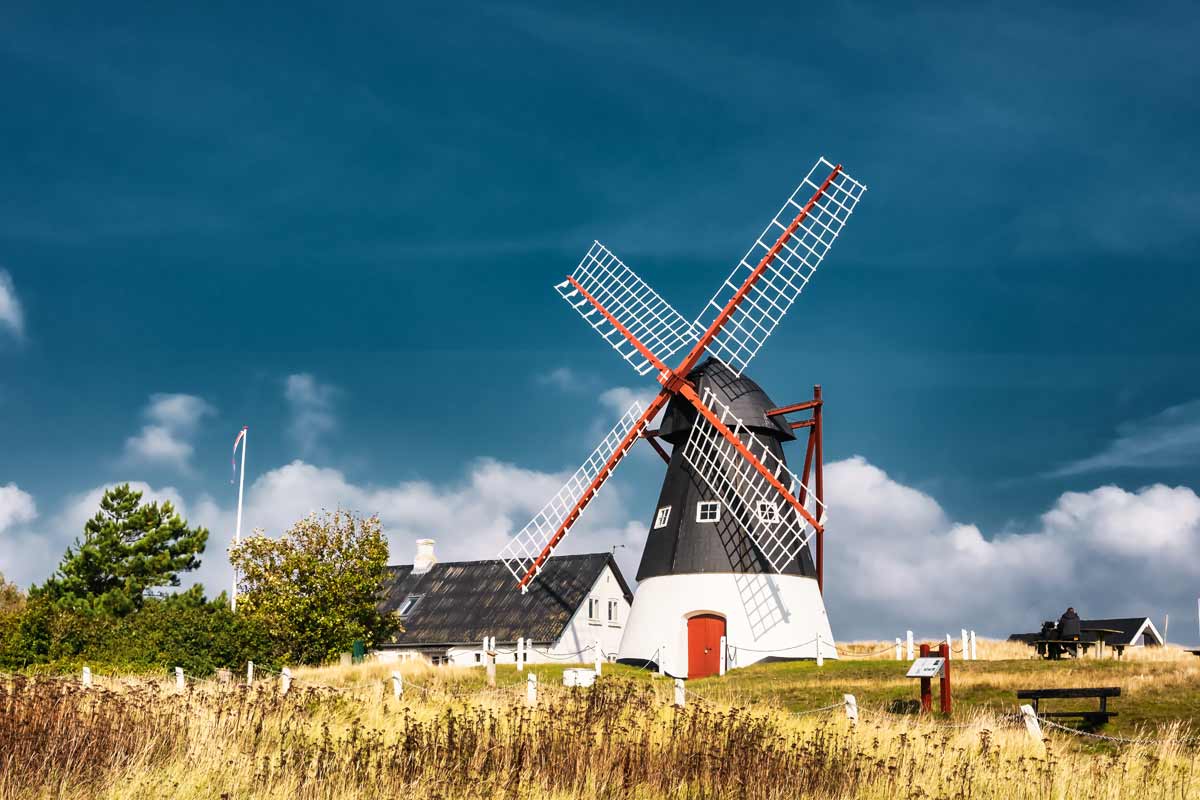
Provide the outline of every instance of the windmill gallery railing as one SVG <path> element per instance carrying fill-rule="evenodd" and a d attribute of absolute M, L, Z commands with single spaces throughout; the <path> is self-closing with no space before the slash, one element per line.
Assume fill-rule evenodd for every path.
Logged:
<path fill-rule="evenodd" d="M 674 396 L 682 397 L 698 414 L 684 452 L 689 461 L 714 492 L 722 497 L 773 570 L 780 572 L 816 537 L 818 583 L 823 587 L 824 502 L 821 470 L 819 386 L 812 402 L 774 410 L 777 415 L 812 409 L 815 419 L 791 425 L 811 428 L 803 477 L 794 474 L 709 392 L 702 397 L 687 377 L 706 354 L 723 362 L 738 378 L 793 305 L 832 246 L 867 188 L 823 157 L 817 161 L 720 286 L 695 320 L 688 320 L 600 242 L 594 243 L 572 274 L 556 288 L 562 296 L 641 376 L 655 371 L 661 390 L 647 405 L 633 404 L 569 481 L 499 553 L 524 592 L 639 437 L 649 439 L 662 456 L 666 456 L 646 427 Z M 816 484 L 811 490 L 806 481 L 814 461 Z M 673 369 L 665 362 L 680 353 L 686 353 Z"/>

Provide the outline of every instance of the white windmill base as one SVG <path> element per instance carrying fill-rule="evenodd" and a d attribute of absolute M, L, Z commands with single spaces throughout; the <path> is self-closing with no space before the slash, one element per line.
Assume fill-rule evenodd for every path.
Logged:
<path fill-rule="evenodd" d="M 689 675 L 689 619 L 702 614 L 714 614 L 724 618 L 727 644 L 727 668 L 744 667 L 765 659 L 817 659 L 819 641 L 822 658 L 837 659 L 836 647 L 816 579 L 794 575 L 710 573 L 651 577 L 638 584 L 619 650 L 618 660 L 661 663 L 664 672 L 677 678 Z"/>

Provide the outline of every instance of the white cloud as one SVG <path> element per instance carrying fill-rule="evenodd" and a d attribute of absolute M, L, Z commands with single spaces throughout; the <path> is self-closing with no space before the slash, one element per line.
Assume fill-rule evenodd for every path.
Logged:
<path fill-rule="evenodd" d="M 14 482 L 0 487 L 0 533 L 16 526 L 33 520 L 37 515 L 36 505 L 33 496 L 20 489 Z"/>
<path fill-rule="evenodd" d="M 268 472 L 246 487 L 243 534 L 258 528 L 275 537 L 309 512 L 342 508 L 366 514 L 378 514 L 388 535 L 393 563 L 411 563 L 416 538 L 435 538 L 437 556 L 442 560 L 466 560 L 494 558 L 506 542 L 560 488 L 567 476 L 526 469 L 487 458 L 473 462 L 462 477 L 444 486 L 418 480 L 378 486 L 354 484 L 341 471 L 297 460 Z M 640 521 L 645 509 L 626 510 L 625 493 L 618 483 L 606 486 L 562 544 L 561 553 L 602 551 L 616 544 L 626 544 L 616 555 L 629 576 L 635 573 L 646 530 Z M 211 528 L 208 557 L 198 576 L 213 595 L 229 583 L 231 573 L 223 554 L 232 540 L 236 520 L 231 507 L 219 509 L 208 500 L 195 506 L 196 520 Z"/>
<path fill-rule="evenodd" d="M 190 440 L 202 418 L 214 412 L 212 407 L 201 398 L 193 395 L 158 393 L 151 396 L 148 404 L 143 413 L 149 421 L 138 434 L 127 439 L 125 445 L 126 459 L 132 463 L 165 466 L 185 473 L 190 471 L 190 461 L 194 449 Z"/>
<path fill-rule="evenodd" d="M 1063 494 L 1026 530 L 988 538 L 974 525 L 952 519 L 932 496 L 896 481 L 860 456 L 828 464 L 825 473 L 830 512 L 827 536 L 826 598 L 835 634 L 842 639 L 897 636 L 909 627 L 926 636 L 968 627 L 991 636 L 1036 629 L 1042 619 L 1055 617 L 1070 604 L 1086 616 L 1147 615 L 1193 619 L 1196 589 L 1200 584 L 1200 497 L 1190 488 L 1155 485 L 1132 491 L 1113 486 Z M 297 460 L 265 473 L 247 486 L 243 533 L 261 527 L 274 537 L 310 511 L 340 507 L 381 517 L 390 542 L 392 563 L 410 562 L 416 538 L 434 537 L 441 560 L 490 559 L 562 484 L 566 474 L 540 472 L 489 459 L 473 461 L 459 478 L 444 484 L 418 480 L 377 485 L 356 483 L 339 470 Z M 7 530 L 0 527 L 0 569 L 23 582 L 43 580 L 98 505 L 102 487 L 68 498 L 43 537 L 32 533 L 33 499 L 13 487 L 0 488 L 0 508 L 9 508 Z M 629 502 L 630 488 L 618 478 L 606 486 L 562 545 L 562 553 L 603 551 L 615 546 L 623 570 L 632 581 L 646 536 L 646 507 Z M 191 524 L 210 528 L 210 540 L 201 568 L 195 575 L 214 596 L 229 585 L 231 573 L 225 553 L 234 533 L 234 493 L 220 503 L 204 495 L 186 501 L 175 488 L 136 484 L 150 498 L 171 500 Z"/>
<path fill-rule="evenodd" d="M 1166 409 L 1148 418 L 1118 425 L 1116 438 L 1097 454 L 1068 464 L 1053 471 L 1052 476 L 1074 475 L 1117 468 L 1158 468 L 1182 466 L 1200 462 L 1200 400 L 1194 400 Z"/>
<path fill-rule="evenodd" d="M 202 417 L 212 412 L 212 408 L 202 399 L 194 395 L 157 393 L 152 396 L 145 412 L 147 417 L 160 425 L 186 432 L 192 432 Z"/>
<path fill-rule="evenodd" d="M 333 411 L 334 401 L 338 392 L 334 386 L 320 383 L 309 373 L 290 374 L 285 381 L 285 398 L 290 408 L 291 418 L 289 433 L 299 446 L 302 453 L 309 454 L 316 450 L 321 438 L 336 428 L 337 421 Z"/>
<path fill-rule="evenodd" d="M 637 389 L 629 387 L 613 387 L 601 393 L 598 398 L 601 406 L 611 412 L 611 419 L 617 419 L 627 411 L 635 401 L 644 408 L 655 398 L 659 391 L 652 386 L 643 388 Z M 652 429 L 660 424 L 665 407 L 648 423 L 648 427 Z"/>
<path fill-rule="evenodd" d="M 537 376 L 537 383 L 544 385 L 548 385 L 565 392 L 580 389 L 584 384 L 584 379 L 568 367 L 561 366 Z"/>
<path fill-rule="evenodd" d="M 22 336 L 24 332 L 24 316 L 22 307 L 16 294 L 14 285 L 10 275 L 7 271 L 0 269 L 0 328 L 7 328 L 18 337 Z"/>
<path fill-rule="evenodd" d="M 843 638 L 865 636 L 893 637 L 910 628 L 933 635 L 966 627 L 994 635 L 1036 629 L 1042 619 L 1055 618 L 1070 604 L 1087 616 L 1178 614 L 1178 619 L 1194 613 L 1195 590 L 1200 581 L 1200 499 L 1191 488 L 1155 485 L 1132 492 L 1113 486 L 1063 494 L 1029 531 L 986 538 L 976 526 L 952 520 L 932 497 L 895 481 L 861 457 L 828 464 L 825 474 L 830 513 L 826 539 L 827 600 L 836 633 Z"/>

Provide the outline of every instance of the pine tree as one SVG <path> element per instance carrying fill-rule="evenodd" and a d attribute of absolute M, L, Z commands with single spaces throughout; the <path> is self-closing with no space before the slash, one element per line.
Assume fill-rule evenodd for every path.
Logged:
<path fill-rule="evenodd" d="M 180 586 L 179 573 L 198 568 L 209 532 L 202 527 L 190 528 L 169 501 L 141 504 L 142 494 L 125 484 L 106 490 L 96 515 L 85 524 L 83 537 L 67 550 L 55 575 L 36 591 L 64 605 L 122 615 L 142 607 L 144 591 L 155 587 Z"/>

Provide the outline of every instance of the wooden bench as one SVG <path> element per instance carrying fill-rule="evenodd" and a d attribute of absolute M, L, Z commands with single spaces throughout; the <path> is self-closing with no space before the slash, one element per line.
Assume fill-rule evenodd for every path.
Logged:
<path fill-rule="evenodd" d="M 1055 717 L 1064 718 L 1069 717 L 1080 718 L 1090 723 L 1103 724 L 1118 713 L 1107 710 L 1107 700 L 1111 697 L 1119 697 L 1121 693 L 1120 687 L 1096 687 L 1090 688 L 1045 689 L 1021 690 L 1016 693 L 1019 700 L 1031 700 L 1034 713 L 1046 718 Z M 1071 711 L 1039 712 L 1039 701 L 1049 699 L 1072 699 L 1075 698 L 1097 698 L 1099 702 L 1099 711 Z"/>

